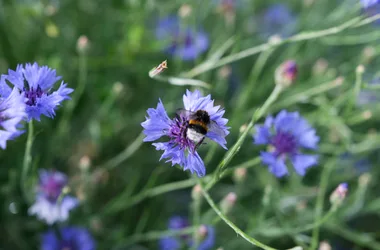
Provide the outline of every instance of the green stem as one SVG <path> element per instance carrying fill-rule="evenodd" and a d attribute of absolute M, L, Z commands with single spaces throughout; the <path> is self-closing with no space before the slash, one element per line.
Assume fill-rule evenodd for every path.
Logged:
<path fill-rule="evenodd" d="M 33 143 L 33 132 L 34 134 L 33 120 L 30 120 L 28 124 L 28 133 L 25 150 L 21 175 L 21 187 L 24 197 L 28 202 L 29 199 L 29 195 L 28 197 L 29 189 L 27 183 L 27 178 L 32 159 L 31 152 L 32 147 Z"/>
<path fill-rule="evenodd" d="M 315 226 L 313 229 L 310 250 L 312 250 L 317 249 L 318 245 L 319 235 L 319 226 L 318 221 L 322 220 L 321 219 L 321 215 L 323 210 L 324 200 L 325 195 L 328 184 L 328 180 L 332 169 L 336 161 L 335 159 L 334 159 L 327 162 L 322 172 L 321 176 L 321 180 L 319 188 L 319 191 L 316 203 L 315 212 L 315 223 L 314 221 Z"/>
<path fill-rule="evenodd" d="M 192 221 L 192 225 L 197 228 L 199 228 L 201 219 L 200 220 L 201 214 L 201 209 L 200 211 L 201 206 L 201 202 L 202 200 L 198 197 L 193 200 L 192 208 L 193 216 Z M 193 245 L 191 248 L 192 250 L 196 250 L 198 247 L 200 242 L 197 234 L 197 230 L 194 230 L 192 236 L 194 244 Z"/>
<path fill-rule="evenodd" d="M 248 81 L 248 84 L 244 91 L 242 92 L 241 96 L 238 100 L 237 107 L 237 111 L 239 111 L 243 109 L 247 103 L 251 95 L 254 91 L 255 85 L 265 65 L 265 64 L 274 50 L 270 49 L 264 53 L 260 54 L 258 58 L 255 63 Z"/>
<path fill-rule="evenodd" d="M 380 14 L 361 20 L 361 17 L 356 17 L 340 25 L 323 30 L 318 31 L 302 32 L 298 34 L 283 40 L 276 43 L 270 43 L 270 42 L 253 47 L 231 55 L 225 57 L 220 59 L 217 63 L 213 64 L 207 64 L 203 63 L 184 74 L 184 76 L 191 78 L 205 72 L 219 67 L 242 59 L 264 51 L 277 47 L 286 43 L 296 42 L 314 39 L 330 35 L 337 34 L 349 28 L 355 28 L 360 26 L 365 25 L 380 19 Z"/>
<path fill-rule="evenodd" d="M 276 85 L 274 89 L 268 98 L 265 102 L 262 107 L 261 107 L 257 110 L 254 113 L 250 122 L 247 126 L 245 130 L 241 135 L 238 140 L 233 147 L 229 150 L 224 158 L 220 163 L 218 166 L 214 176 L 214 177 L 217 181 L 221 176 L 222 171 L 224 170 L 226 166 L 232 159 L 239 150 L 249 132 L 256 122 L 266 113 L 268 109 L 275 101 L 283 90 L 283 87 L 279 85 Z"/>
<path fill-rule="evenodd" d="M 253 245 L 254 245 L 263 249 L 270 250 L 275 250 L 275 248 L 270 247 L 249 236 L 239 228 L 222 213 L 209 195 L 202 183 L 198 178 L 198 183 L 201 187 L 202 192 L 204 197 L 211 207 L 220 218 L 230 227 L 239 235 L 245 239 L 247 241 Z"/>
<path fill-rule="evenodd" d="M 139 203 L 145 199 L 154 197 L 159 195 L 178 190 L 188 188 L 193 186 L 197 183 L 197 179 L 186 179 L 188 180 L 179 181 L 166 184 L 149 189 L 142 191 L 134 196 L 127 199 L 127 202 L 122 205 L 116 206 L 110 204 L 119 204 L 119 200 L 115 200 L 106 205 L 100 214 L 105 214 L 114 213 L 128 208 Z M 254 166 L 260 163 L 261 161 L 260 157 L 256 157 L 256 158 L 241 164 L 232 167 L 222 172 L 222 177 L 228 176 L 233 173 L 236 168 L 249 168 Z M 210 176 L 206 176 L 202 179 L 208 183 L 206 190 L 209 190 L 218 181 L 212 180 Z M 125 201 L 126 200 L 125 196 L 121 196 L 121 200 Z"/>
<path fill-rule="evenodd" d="M 195 231 L 197 227 L 188 227 L 183 229 L 177 230 L 158 231 L 154 231 L 143 234 L 136 234 L 126 239 L 117 247 L 114 248 L 119 250 L 121 246 L 125 246 L 133 244 L 140 242 L 147 241 L 156 240 L 164 237 L 177 236 L 187 235 Z"/>
<path fill-rule="evenodd" d="M 58 136 L 60 137 L 67 133 L 68 129 L 69 122 L 73 112 L 81 97 L 84 92 L 87 81 L 87 57 L 85 54 L 81 53 L 79 56 L 79 68 L 78 85 L 74 92 L 73 96 L 71 101 L 67 103 L 66 108 L 64 111 L 63 116 L 60 121 L 58 128 Z"/>
<path fill-rule="evenodd" d="M 102 165 L 96 168 L 103 168 L 109 170 L 113 169 L 118 166 L 123 162 L 133 155 L 140 147 L 143 143 L 143 139 L 144 135 L 143 133 L 139 133 L 141 134 L 126 148 L 120 153 L 112 158 Z"/>

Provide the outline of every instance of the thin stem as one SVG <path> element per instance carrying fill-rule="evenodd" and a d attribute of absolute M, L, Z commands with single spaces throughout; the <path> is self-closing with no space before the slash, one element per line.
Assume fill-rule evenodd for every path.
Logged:
<path fill-rule="evenodd" d="M 203 63 L 184 74 L 184 76 L 191 78 L 210 70 L 214 69 L 219 67 L 239 60 L 273 48 L 277 47 L 286 43 L 296 42 L 314 39 L 330 35 L 337 34 L 349 28 L 355 28 L 363 25 L 368 24 L 380 19 L 380 14 L 375 15 L 375 16 L 361 20 L 361 17 L 356 17 L 340 25 L 323 30 L 318 31 L 302 32 L 296 35 L 290 37 L 281 41 L 274 43 L 270 43 L 270 42 L 253 47 L 231 55 L 225 57 L 220 59 L 217 63 L 213 64 L 205 64 Z"/>
<path fill-rule="evenodd" d="M 87 81 L 87 56 L 83 53 L 82 52 L 79 56 L 79 68 L 78 85 L 74 92 L 74 94 L 71 101 L 67 104 L 63 114 L 63 116 L 60 121 L 58 128 L 58 136 L 60 137 L 64 135 L 68 130 L 68 128 L 69 122 L 73 112 L 81 97 L 84 92 Z"/>
<path fill-rule="evenodd" d="M 254 65 L 250 76 L 248 82 L 247 87 L 246 87 L 238 101 L 236 110 L 237 109 L 239 111 L 243 109 L 247 103 L 255 87 L 256 82 L 258 79 L 267 61 L 274 50 L 270 49 L 264 53 L 260 54 Z"/>
<path fill-rule="evenodd" d="M 204 197 L 211 207 L 220 218 L 230 227 L 239 235 L 245 239 L 247 241 L 253 245 L 254 245 L 263 249 L 270 250 L 275 250 L 275 248 L 270 247 L 249 236 L 239 228 L 232 222 L 219 210 L 217 206 L 209 195 L 207 191 L 205 189 L 202 182 L 198 179 L 198 183 L 201 187 L 202 192 Z"/>
<path fill-rule="evenodd" d="M 28 201 L 29 200 L 28 193 L 29 189 L 27 183 L 27 178 L 32 159 L 31 152 L 32 147 L 33 143 L 33 132 L 34 134 L 33 120 L 30 120 L 28 124 L 28 133 L 25 150 L 21 175 L 20 185 L 25 199 Z"/>
<path fill-rule="evenodd" d="M 336 160 L 334 159 L 327 162 L 322 172 L 321 177 L 318 196 L 317 198 L 315 210 L 315 223 L 314 221 L 315 226 L 313 229 L 312 236 L 311 245 L 309 249 L 312 250 L 317 249 L 319 237 L 319 226 L 318 221 L 322 220 L 321 219 L 321 215 L 323 210 L 324 200 L 325 195 L 328 184 L 328 181 L 331 171 L 332 170 Z"/>
<path fill-rule="evenodd" d="M 166 184 L 142 191 L 134 196 L 128 198 L 126 203 L 121 206 L 110 206 L 111 202 L 105 206 L 105 207 L 100 214 L 105 214 L 114 213 L 128 208 L 139 203 L 145 199 L 154 197 L 159 195 L 178 190 L 192 187 L 197 183 L 197 179 L 189 179 L 187 180 L 179 181 Z M 254 166 L 260 163 L 261 161 L 260 157 L 256 157 L 256 158 L 241 164 L 232 167 L 222 172 L 222 177 L 228 176 L 233 173 L 236 168 L 249 168 Z M 206 189 L 209 190 L 212 186 L 216 184 L 217 182 L 209 176 L 203 177 L 203 180 L 208 183 Z M 126 199 L 124 195 L 121 199 L 125 201 Z M 118 202 L 114 200 L 113 204 L 117 204 Z"/>
<path fill-rule="evenodd" d="M 114 249 L 118 249 L 122 246 L 125 246 L 137 243 L 138 242 L 156 240 L 164 237 L 179 236 L 191 234 L 192 232 L 196 230 L 196 227 L 187 227 L 187 228 L 176 230 L 156 231 L 149 232 L 144 234 L 136 234 L 128 238 L 122 242 L 119 246 L 114 248 Z"/>
<path fill-rule="evenodd" d="M 192 221 L 192 225 L 196 227 L 197 228 L 199 228 L 200 223 L 201 219 L 200 220 L 201 214 L 201 205 L 202 199 L 199 198 L 199 197 L 195 197 L 197 198 L 193 199 L 192 210 L 192 217 L 193 215 Z M 200 242 L 199 243 L 199 238 L 197 234 L 197 230 L 194 230 L 192 236 L 194 244 L 193 245 L 191 248 L 192 250 L 196 250 L 197 249 Z"/>
<path fill-rule="evenodd" d="M 139 133 L 141 134 L 127 147 L 120 153 L 112 158 L 102 165 L 97 168 L 103 168 L 109 170 L 113 169 L 118 166 L 123 162 L 133 155 L 140 147 L 143 143 L 143 139 L 144 135 L 143 133 Z"/>
<path fill-rule="evenodd" d="M 239 150 L 250 130 L 254 125 L 257 121 L 259 119 L 266 113 L 268 109 L 275 101 L 283 90 L 283 87 L 279 85 L 276 85 L 274 89 L 268 98 L 265 102 L 262 107 L 255 111 L 250 122 L 247 126 L 245 130 L 239 138 L 238 140 L 233 147 L 229 150 L 224 158 L 220 163 L 218 166 L 214 176 L 214 177 L 217 181 L 221 176 L 222 171 L 224 170 L 226 166 L 232 159 Z"/>

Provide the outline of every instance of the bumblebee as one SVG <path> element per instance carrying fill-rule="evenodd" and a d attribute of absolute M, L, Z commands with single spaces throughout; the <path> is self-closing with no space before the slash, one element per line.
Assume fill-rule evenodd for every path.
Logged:
<path fill-rule="evenodd" d="M 203 110 L 198 110 L 194 112 L 182 109 L 176 112 L 178 115 L 183 114 L 187 117 L 189 117 L 188 124 L 186 128 L 185 133 L 186 138 L 195 143 L 197 147 L 202 144 L 203 140 L 204 140 L 207 133 L 214 133 L 222 136 L 226 136 L 224 131 L 219 127 L 219 125 L 210 119 L 210 116 L 207 111 Z"/>

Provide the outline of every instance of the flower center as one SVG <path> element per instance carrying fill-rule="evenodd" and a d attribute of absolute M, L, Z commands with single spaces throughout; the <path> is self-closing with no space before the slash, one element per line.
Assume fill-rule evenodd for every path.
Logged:
<path fill-rule="evenodd" d="M 190 140 L 186 137 L 186 131 L 189 124 L 187 117 L 185 117 L 181 115 L 182 116 L 178 116 L 174 119 L 174 123 L 173 123 L 169 132 L 169 136 L 171 137 L 171 142 L 177 144 L 181 149 L 185 149 L 187 148 L 192 152 L 196 151 L 195 150 L 195 144 Z"/>
<path fill-rule="evenodd" d="M 29 89 L 24 88 L 25 96 L 25 97 L 29 99 L 27 100 L 26 104 L 30 106 L 35 106 L 36 104 L 37 99 L 41 97 L 44 92 L 42 90 L 38 84 L 38 86 L 35 90 L 33 87 Z"/>
<path fill-rule="evenodd" d="M 43 184 L 41 188 L 47 198 L 48 199 L 53 202 L 55 202 L 58 198 L 61 193 L 64 186 L 64 183 L 56 181 L 53 177 L 49 177 L 49 179 Z"/>
<path fill-rule="evenodd" d="M 70 240 L 69 241 L 65 240 L 62 240 L 62 242 L 60 242 L 60 247 L 57 249 L 62 250 L 75 250 L 78 248 L 76 248 L 74 243 Z"/>
<path fill-rule="evenodd" d="M 275 148 L 277 153 L 280 155 L 290 153 L 295 153 L 297 144 L 295 137 L 291 134 L 286 132 L 280 131 L 272 138 L 271 143 Z"/>

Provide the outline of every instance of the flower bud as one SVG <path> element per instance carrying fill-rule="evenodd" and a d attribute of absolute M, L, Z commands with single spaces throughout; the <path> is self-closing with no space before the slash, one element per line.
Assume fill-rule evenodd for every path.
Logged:
<path fill-rule="evenodd" d="M 283 87 L 288 87 L 294 83 L 296 79 L 298 71 L 297 63 L 293 60 L 288 60 L 283 63 L 276 69 L 275 74 L 275 83 L 282 86 Z"/>
<path fill-rule="evenodd" d="M 320 242 L 320 244 L 318 250 L 331 250 L 332 248 L 330 244 L 326 241 L 324 241 Z"/>
<path fill-rule="evenodd" d="M 245 178 L 246 180 L 247 173 L 247 169 L 245 168 L 236 168 L 233 173 L 233 179 L 235 183 L 240 183 L 244 182 Z"/>
<path fill-rule="evenodd" d="M 88 170 L 91 165 L 91 160 L 89 156 L 86 155 L 82 157 L 81 158 L 79 162 L 79 166 L 80 170 L 84 172 L 88 171 Z"/>
<path fill-rule="evenodd" d="M 359 187 L 364 187 L 368 186 L 368 185 L 371 180 L 371 175 L 369 173 L 366 173 L 362 174 L 359 178 Z"/>
<path fill-rule="evenodd" d="M 77 52 L 80 54 L 85 54 L 87 51 L 89 47 L 89 38 L 88 40 L 87 36 L 83 35 L 79 37 L 77 41 Z"/>
<path fill-rule="evenodd" d="M 115 95 L 118 95 L 123 91 L 124 87 L 122 83 L 120 82 L 115 82 L 113 85 L 112 90 Z"/>
<path fill-rule="evenodd" d="M 183 4 L 179 9 L 178 11 L 178 15 L 182 18 L 185 18 L 190 16 L 192 12 L 192 8 L 191 5 L 187 4 Z"/>
<path fill-rule="evenodd" d="M 196 201 L 200 201 L 202 198 L 202 190 L 200 185 L 198 184 L 193 187 L 191 195 L 193 200 Z"/>
<path fill-rule="evenodd" d="M 333 192 L 330 196 L 330 201 L 332 205 L 339 205 L 342 203 L 345 198 L 348 191 L 348 184 L 346 183 L 342 183 L 338 185 L 338 186 Z"/>
<path fill-rule="evenodd" d="M 232 192 L 230 192 L 225 196 L 221 202 L 220 207 L 221 207 L 221 211 L 225 214 L 227 214 L 231 211 L 235 204 L 237 199 L 237 197 L 236 193 Z"/>
<path fill-rule="evenodd" d="M 196 235 L 196 240 L 197 242 L 201 242 L 207 237 L 208 233 L 208 227 L 205 225 L 200 225 L 199 228 L 198 227 L 195 237 Z"/>

